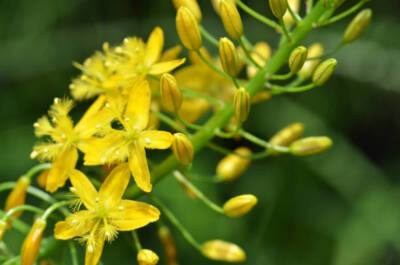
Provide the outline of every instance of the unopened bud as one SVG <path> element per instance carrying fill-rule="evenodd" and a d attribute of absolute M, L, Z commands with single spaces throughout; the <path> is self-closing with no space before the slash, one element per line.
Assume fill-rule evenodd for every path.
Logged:
<path fill-rule="evenodd" d="M 233 217 L 237 217 L 242 216 L 246 214 L 256 205 L 258 201 L 256 196 L 249 194 L 245 194 L 243 195 L 237 196 L 232 198 L 226 202 L 223 206 L 224 211 L 227 216 Z"/>
<path fill-rule="evenodd" d="M 220 0 L 220 16 L 226 31 L 231 37 L 235 39 L 239 39 L 243 34 L 243 26 L 241 18 L 236 6 L 229 1 L 227 0 Z"/>
<path fill-rule="evenodd" d="M 219 53 L 222 67 L 225 72 L 229 75 L 234 77 L 238 75 L 240 71 L 241 67 L 241 62 L 240 62 L 236 48 L 232 41 L 231 41 L 227 38 L 225 37 L 220 39 L 219 46 Z"/>
<path fill-rule="evenodd" d="M 256 104 L 269 100 L 272 96 L 270 92 L 263 91 L 255 93 L 251 99 L 251 104 Z"/>
<path fill-rule="evenodd" d="M 307 53 L 307 48 L 303 46 L 299 46 L 293 50 L 289 58 L 289 62 L 288 60 L 290 71 L 295 74 L 301 70 L 303 66 L 306 61 L 308 52 Z"/>
<path fill-rule="evenodd" d="M 220 3 L 221 0 L 211 0 L 211 2 L 215 11 L 218 13 L 216 14 L 220 14 L 220 9 L 219 11 Z M 227 1 L 236 6 L 236 4 L 235 0 L 229 0 Z"/>
<path fill-rule="evenodd" d="M 287 9 L 287 0 L 269 0 L 269 5 L 272 12 L 274 16 L 278 18 L 282 18 L 285 13 L 286 13 Z"/>
<path fill-rule="evenodd" d="M 246 89 L 242 87 L 235 91 L 234 98 L 233 102 L 234 106 L 235 117 L 238 122 L 242 122 L 246 121 L 250 112 L 250 108 L 251 104 L 250 96 Z"/>
<path fill-rule="evenodd" d="M 252 153 L 250 149 L 246 147 L 240 147 L 234 150 L 234 154 L 230 154 L 225 157 L 218 163 L 217 167 L 216 172 L 219 178 L 224 181 L 232 181 L 236 179 L 246 171 L 249 166 L 251 160 L 250 159 L 238 156 L 239 155 L 246 156 Z"/>
<path fill-rule="evenodd" d="M 19 178 L 16 185 L 9 195 L 8 196 L 6 200 L 5 207 L 5 211 L 9 211 L 11 209 L 21 205 L 25 204 L 26 194 L 27 189 L 30 184 L 30 179 L 24 176 Z M 18 218 L 21 215 L 23 211 L 17 211 L 12 215 L 14 218 Z"/>
<path fill-rule="evenodd" d="M 198 50 L 202 45 L 202 40 L 199 28 L 198 22 L 195 17 L 188 8 L 184 7 L 180 7 L 177 12 L 176 23 L 177 31 L 182 43 L 187 49 L 192 50 Z"/>
<path fill-rule="evenodd" d="M 48 173 L 49 175 L 50 170 L 45 170 L 41 172 L 36 179 L 36 181 L 41 188 L 45 189 L 47 181 Z"/>
<path fill-rule="evenodd" d="M 303 135 L 304 131 L 304 125 L 301 123 L 294 123 L 284 128 L 274 135 L 269 141 L 270 144 L 278 146 L 287 146 L 291 144 L 293 142 L 297 140 Z"/>
<path fill-rule="evenodd" d="M 205 242 L 202 246 L 202 254 L 206 257 L 210 259 L 215 260 L 227 262 L 242 262 L 246 260 L 246 255 L 244 251 L 240 247 L 235 244 L 228 242 L 220 240 L 212 240 Z"/>
<path fill-rule="evenodd" d="M 174 136 L 174 140 L 172 146 L 173 152 L 177 160 L 184 165 L 186 165 L 190 164 L 193 159 L 194 151 L 193 146 L 191 142 L 185 134 L 181 133 L 175 133 Z"/>
<path fill-rule="evenodd" d="M 168 227 L 164 226 L 163 226 L 159 228 L 158 233 L 159 238 L 163 247 L 165 257 L 167 265 L 177 264 L 177 251 L 175 242 Z"/>
<path fill-rule="evenodd" d="M 2 239 L 7 228 L 7 223 L 5 221 L 1 220 L 0 221 L 0 244 L 2 241 Z"/>
<path fill-rule="evenodd" d="M 254 45 L 254 51 L 256 52 L 252 52 L 251 55 L 252 59 L 261 67 L 265 66 L 267 60 L 269 60 L 271 56 L 271 49 L 270 45 L 266 42 L 259 42 Z M 253 78 L 257 73 L 259 69 L 255 66 L 251 64 L 249 64 L 247 68 L 247 74 L 249 79 Z"/>
<path fill-rule="evenodd" d="M 175 113 L 178 112 L 182 104 L 182 95 L 177 83 L 175 77 L 170 74 L 166 73 L 161 76 L 160 82 L 161 98 L 164 106 L 166 110 L 170 111 Z"/>
<path fill-rule="evenodd" d="M 45 221 L 40 218 L 38 218 L 34 223 L 30 231 L 24 241 L 22 246 L 21 253 L 21 265 L 33 265 L 35 262 L 37 258 L 39 251 L 41 241 L 43 234 L 43 232 L 46 226 L 46 221 Z"/>
<path fill-rule="evenodd" d="M 311 60 L 307 60 L 304 64 L 302 68 L 298 73 L 299 76 L 305 79 L 307 79 L 311 77 L 314 71 L 320 62 L 320 59 L 315 59 Z M 315 58 L 320 56 L 324 53 L 324 49 L 322 45 L 320 43 L 316 43 L 309 47 L 308 52 L 307 59 L 311 58 Z"/>
<path fill-rule="evenodd" d="M 314 85 L 318 86 L 322 86 L 331 76 L 335 70 L 336 68 L 338 63 L 336 59 L 332 58 L 330 58 L 321 63 L 316 69 L 313 75 L 312 80 Z"/>
<path fill-rule="evenodd" d="M 137 257 L 137 258 L 139 265 L 154 265 L 158 263 L 159 259 L 158 255 L 154 252 L 152 250 L 146 249 L 142 249 L 138 252 Z"/>
<path fill-rule="evenodd" d="M 346 29 L 346 30 L 343 36 L 343 42 L 345 43 L 349 43 L 354 41 L 360 37 L 362 36 L 362 35 L 368 27 L 371 21 L 372 15 L 372 10 L 370 9 L 365 9 L 361 11 L 357 14 L 357 15 L 350 23 Z"/>
<path fill-rule="evenodd" d="M 290 152 L 294 155 L 300 156 L 304 156 L 316 154 L 324 151 L 330 148 L 333 144 L 331 139 L 327 137 L 307 137 L 309 138 L 304 138 L 296 141 L 291 144 L 290 147 Z"/>
<path fill-rule="evenodd" d="M 300 0 L 288 0 L 288 4 L 293 12 L 296 13 L 298 13 L 300 8 Z M 283 20 L 286 25 L 290 25 L 294 24 L 295 21 L 293 17 L 290 13 L 289 10 L 287 10 L 284 15 L 283 18 Z"/>
<path fill-rule="evenodd" d="M 173 3 L 176 9 L 178 10 L 181 6 L 188 8 L 190 11 L 194 16 L 198 22 L 200 22 L 202 18 L 202 14 L 199 6 L 196 0 L 173 0 Z"/>

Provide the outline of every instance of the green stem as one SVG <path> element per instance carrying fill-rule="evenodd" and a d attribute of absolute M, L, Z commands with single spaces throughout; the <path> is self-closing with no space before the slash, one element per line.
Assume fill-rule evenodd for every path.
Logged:
<path fill-rule="evenodd" d="M 5 215 L 2 218 L 3 221 L 7 221 L 13 214 L 19 211 L 28 211 L 36 213 L 43 213 L 43 210 L 37 207 L 29 205 L 19 205 L 7 211 Z"/>
<path fill-rule="evenodd" d="M 206 146 L 213 150 L 221 153 L 227 155 L 235 155 L 242 158 L 253 160 L 257 160 L 265 158 L 269 156 L 270 154 L 269 150 L 267 150 L 257 153 L 249 155 L 247 155 L 239 154 L 233 151 L 223 147 L 211 142 L 209 142 Z"/>
<path fill-rule="evenodd" d="M 243 35 L 240 39 L 239 37 L 239 44 L 242 48 L 246 56 L 250 62 L 258 68 L 261 68 L 261 66 L 253 59 L 248 50 L 245 44 L 244 45 L 243 37 Z"/>
<path fill-rule="evenodd" d="M 246 5 L 240 0 L 236 0 L 237 5 L 244 11 L 254 18 L 267 25 L 271 27 L 276 29 L 278 31 L 282 31 L 282 30 L 281 26 L 274 21 L 264 16 L 250 8 Z"/>
<path fill-rule="evenodd" d="M 311 11 L 313 7 L 313 0 L 307 0 L 306 5 L 306 12 L 308 15 Z"/>
<path fill-rule="evenodd" d="M 176 170 L 173 173 L 174 177 L 180 182 L 182 183 L 187 187 L 207 206 L 213 210 L 221 214 L 225 214 L 223 209 L 219 206 L 217 205 L 209 199 L 183 175 L 180 171 Z"/>
<path fill-rule="evenodd" d="M 70 251 L 72 263 L 72 265 L 76 265 L 80 264 L 78 262 L 77 252 L 76 247 L 73 241 L 68 241 L 68 243 Z"/>
<path fill-rule="evenodd" d="M 289 153 L 289 148 L 270 144 L 270 143 L 262 139 L 255 136 L 250 133 L 243 130 L 242 129 L 239 133 L 240 135 L 246 139 L 251 142 L 267 149 L 282 153 Z"/>
<path fill-rule="evenodd" d="M 336 22 L 352 14 L 361 8 L 366 2 L 365 0 L 362 0 L 359 2 L 351 8 L 325 21 L 318 24 L 318 27 L 325 26 Z"/>
<path fill-rule="evenodd" d="M 168 116 L 160 112 L 153 111 L 152 113 L 163 122 L 165 123 L 172 128 L 179 132 L 185 133 L 185 134 L 187 133 L 186 129 L 182 127 L 178 124 L 172 119 Z"/>
<path fill-rule="evenodd" d="M 202 126 L 188 122 L 181 118 L 177 112 L 176 115 L 175 115 L 178 121 L 182 123 L 182 124 L 188 128 L 192 129 L 193 130 L 201 130 L 203 129 Z"/>
<path fill-rule="evenodd" d="M 50 169 L 52 165 L 51 163 L 42 163 L 44 164 L 40 164 L 33 167 L 29 170 L 27 172 L 24 176 L 30 179 L 35 175 L 40 172 L 44 170 Z"/>
<path fill-rule="evenodd" d="M 305 80 L 306 79 L 300 76 L 297 76 L 296 79 L 295 79 L 290 83 L 286 86 L 289 87 L 296 87 L 302 84 Z"/>
<path fill-rule="evenodd" d="M 139 237 L 136 230 L 134 230 L 131 232 L 135 247 L 138 253 L 141 249 L 142 251 L 142 245 L 141 245 Z"/>
<path fill-rule="evenodd" d="M 201 25 L 199 25 L 200 31 L 203 37 L 209 42 L 213 45 L 217 47 L 219 47 L 219 41 L 211 34 Z"/>
<path fill-rule="evenodd" d="M 282 27 L 283 31 L 285 37 L 288 42 L 291 42 L 291 37 L 287 27 L 284 22 L 283 19 L 284 18 L 280 18 L 279 20 Z"/>
<path fill-rule="evenodd" d="M 312 84 L 302 86 L 294 87 L 286 87 L 268 84 L 267 85 L 268 88 L 273 89 L 269 91 L 271 94 L 276 95 L 284 93 L 297 93 L 307 91 L 312 89 L 316 86 L 315 85 L 311 83 Z"/>
<path fill-rule="evenodd" d="M 204 62 L 213 70 L 217 73 L 226 78 L 230 80 L 233 79 L 229 75 L 222 71 L 218 68 L 204 56 L 203 55 L 198 49 L 196 52 L 203 61 Z"/>
<path fill-rule="evenodd" d="M 286 80 L 292 77 L 293 75 L 293 73 L 291 72 L 288 73 L 283 75 L 272 75 L 272 76 L 267 79 L 269 80 Z"/>
<path fill-rule="evenodd" d="M 42 216 L 41 217 L 43 221 L 46 221 L 49 216 L 56 210 L 61 207 L 66 205 L 71 204 L 71 201 L 63 201 L 55 203 L 48 208 L 46 210 Z"/>
<path fill-rule="evenodd" d="M 24 222 L 18 219 L 11 217 L 12 221 L 12 225 L 15 229 L 24 234 L 27 234 L 29 232 L 30 228 L 31 227 Z M 0 216 L 7 214 L 1 210 L 0 211 Z"/>
<path fill-rule="evenodd" d="M 301 23 L 302 19 L 301 18 L 298 14 L 293 11 L 289 3 L 288 4 L 288 0 L 286 0 L 287 6 L 287 8 L 290 14 L 295 21 L 297 25 L 298 24 Z"/>

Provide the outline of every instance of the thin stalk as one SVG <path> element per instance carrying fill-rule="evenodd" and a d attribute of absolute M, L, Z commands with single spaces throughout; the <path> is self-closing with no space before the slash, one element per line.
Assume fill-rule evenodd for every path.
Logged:
<path fill-rule="evenodd" d="M 306 12 L 308 15 L 311 11 L 313 7 L 313 0 L 307 0 L 306 5 Z"/>
<path fill-rule="evenodd" d="M 217 73 L 226 78 L 230 80 L 232 79 L 231 76 L 230 76 L 218 68 L 204 56 L 203 56 L 199 50 L 196 51 L 196 52 L 203 61 L 204 62 L 213 70 Z"/>
<path fill-rule="evenodd" d="M 366 2 L 365 0 L 362 0 L 349 9 L 329 19 L 318 24 L 318 27 L 325 26 L 336 22 L 352 14 L 361 8 Z"/>
<path fill-rule="evenodd" d="M 2 218 L 3 221 L 7 221 L 14 213 L 21 211 L 28 211 L 36 213 L 43 213 L 43 210 L 37 207 L 29 205 L 20 205 L 13 208 L 6 212 L 6 213 Z"/>
<path fill-rule="evenodd" d="M 12 223 L 12 225 L 15 229 L 24 234 L 27 234 L 30 230 L 30 226 L 28 225 L 24 222 L 18 219 L 11 217 Z M 0 216 L 5 215 L 5 211 L 4 213 L 1 209 L 0 211 Z"/>
<path fill-rule="evenodd" d="M 76 247 L 73 241 L 68 241 L 68 244 L 70 251 L 72 263 L 72 265 L 79 265 L 78 260 Z"/>
<path fill-rule="evenodd" d="M 172 119 L 168 116 L 160 112 L 153 111 L 152 113 L 163 122 L 165 123 L 172 128 L 179 132 L 181 132 L 187 134 L 187 133 L 186 129 L 182 127 Z"/>
<path fill-rule="evenodd" d="M 138 253 L 141 249 L 142 251 L 142 246 L 138 235 L 136 230 L 134 230 L 131 232 L 134 244 L 137 251 Z"/>
<path fill-rule="evenodd" d="M 202 35 L 208 42 L 217 47 L 219 47 L 219 41 L 210 33 L 201 25 L 199 25 L 200 31 Z"/>
<path fill-rule="evenodd" d="M 346 44 L 347 43 L 341 42 L 340 44 L 335 47 L 336 48 L 319 56 L 308 58 L 306 59 L 309 60 L 316 60 L 328 57 L 336 53 L 342 49 Z"/>
<path fill-rule="evenodd" d="M 291 37 L 288 29 L 283 20 L 283 18 L 280 18 L 279 20 L 283 30 L 284 35 L 288 42 L 291 42 Z"/>
<path fill-rule="evenodd" d="M 181 118 L 178 113 L 175 113 L 175 116 L 179 122 L 180 122 L 185 126 L 188 128 L 192 129 L 193 130 L 201 130 L 203 129 L 202 126 L 188 122 Z"/>
<path fill-rule="evenodd" d="M 285 153 L 289 153 L 289 148 L 270 144 L 269 142 L 262 139 L 250 133 L 243 130 L 242 130 L 238 133 L 247 140 L 262 147 L 266 148 L 269 150 L 278 151 L 276 152 Z"/>
<path fill-rule="evenodd" d="M 261 67 L 252 57 L 249 52 L 245 44 L 244 45 L 243 37 L 243 35 L 240 39 L 239 37 L 239 44 L 242 48 L 245 54 L 249 61 L 258 68 L 260 69 Z"/>
<path fill-rule="evenodd" d="M 272 75 L 272 76 L 267 79 L 269 80 L 286 80 L 290 78 L 294 75 L 292 72 L 289 72 L 289 73 L 281 75 Z"/>
<path fill-rule="evenodd" d="M 267 25 L 277 30 L 278 31 L 282 31 L 282 29 L 280 25 L 274 21 L 266 17 L 255 11 L 246 5 L 240 0 L 236 0 L 237 5 L 244 11 L 254 18 Z"/>
<path fill-rule="evenodd" d="M 24 176 L 30 179 L 35 175 L 40 172 L 47 169 L 50 169 L 52 165 L 51 163 L 43 163 L 38 165 L 37 165 L 33 167 L 29 170 L 25 174 Z"/>
<path fill-rule="evenodd" d="M 268 83 L 267 88 L 271 89 L 269 92 L 274 95 L 276 95 L 284 93 L 297 93 L 307 91 L 312 89 L 316 86 L 312 83 L 307 85 L 295 87 L 286 87 L 269 84 Z"/>
<path fill-rule="evenodd" d="M 297 13 L 293 11 L 289 3 L 288 4 L 288 0 L 286 0 L 287 6 L 287 8 L 290 14 L 295 21 L 297 25 L 298 24 L 301 23 L 302 19 Z"/>
<path fill-rule="evenodd" d="M 257 153 L 249 155 L 247 155 L 239 154 L 222 146 L 220 146 L 214 143 L 209 142 L 206 146 L 213 150 L 221 153 L 227 155 L 234 155 L 239 157 L 248 159 L 253 160 L 257 160 L 265 158 L 269 156 L 270 154 L 269 150 L 267 150 Z"/>
<path fill-rule="evenodd" d="M 49 216 L 56 210 L 61 207 L 66 205 L 71 204 L 71 201 L 63 201 L 55 203 L 48 208 L 46 210 L 42 216 L 41 217 L 43 221 L 46 221 Z"/>

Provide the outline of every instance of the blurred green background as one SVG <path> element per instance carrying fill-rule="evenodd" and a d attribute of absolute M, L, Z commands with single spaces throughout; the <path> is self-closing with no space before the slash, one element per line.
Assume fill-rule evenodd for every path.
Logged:
<path fill-rule="evenodd" d="M 331 137 L 336 145 L 328 152 L 312 157 L 301 158 L 285 156 L 254 162 L 246 174 L 233 184 L 199 184 L 200 188 L 220 203 L 234 195 L 251 192 L 259 198 L 259 205 L 248 215 L 238 219 L 229 219 L 215 214 L 199 202 L 191 200 L 171 178 L 163 182 L 154 190 L 200 241 L 219 238 L 237 243 L 247 251 L 248 259 L 245 264 L 298 265 L 339 265 L 400 264 L 400 185 L 399 181 L 400 163 L 400 2 L 396 0 L 374 1 L 368 5 L 374 10 L 373 23 L 362 39 L 340 51 L 336 56 L 339 62 L 339 67 L 333 78 L 323 87 L 299 95 L 281 96 L 253 108 L 250 120 L 244 126 L 260 137 L 268 138 L 279 129 L 292 122 L 304 122 L 307 136 L 326 135 Z M 146 38 L 154 26 L 161 25 L 166 34 L 166 46 L 170 47 L 178 42 L 174 21 L 175 10 L 169 0 L 112 0 L 1 0 L 0 6 L 0 182 L 14 180 L 37 162 L 30 160 L 29 154 L 35 141 L 32 125 L 37 118 L 46 112 L 54 97 L 68 95 L 68 84 L 79 72 L 71 66 L 72 61 L 82 62 L 106 41 L 117 45 L 124 37 L 134 35 Z M 122 237 L 106 248 L 102 259 L 104 264 L 135 264 L 135 253 Z M 312 33 L 304 44 L 320 41 L 329 49 L 338 43 L 349 19 Z M 275 45 L 279 39 L 274 32 L 243 14 L 246 35 L 254 42 L 263 40 Z M 203 258 L 187 244 L 177 232 L 173 230 L 178 246 L 180 264 L 219 264 Z M 193 169 L 200 174 L 214 175 L 216 161 L 223 156 L 204 149 L 196 158 Z M 216 36 L 225 35 L 223 28 L 209 1 L 199 0 L 203 11 L 204 25 Z M 139 231 L 144 247 L 153 249 L 162 254 L 153 225 Z M 22 238 L 17 232 L 5 236 L 11 252 L 18 253 Z M 263 13 L 268 13 L 267 0 L 247 0 L 246 4 Z M 59 256 L 53 259 L 58 264 L 70 264 Z M 348 0 L 350 6 L 358 1 Z M 4 194 L 0 198 L 3 204 Z"/>

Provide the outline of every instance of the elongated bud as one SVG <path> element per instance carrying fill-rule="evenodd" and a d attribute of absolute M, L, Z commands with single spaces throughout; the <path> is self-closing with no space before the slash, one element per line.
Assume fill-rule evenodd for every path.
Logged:
<path fill-rule="evenodd" d="M 188 8 L 184 7 L 180 7 L 177 12 L 176 23 L 177 31 L 182 43 L 187 49 L 192 50 L 198 50 L 202 45 L 202 40 L 200 32 L 198 23 L 195 17 Z"/>
<path fill-rule="evenodd" d="M 236 179 L 246 171 L 250 163 L 250 159 L 244 158 L 234 154 L 229 154 L 220 161 L 217 166 L 216 172 L 219 178 L 225 181 L 232 181 Z M 240 147 L 236 149 L 235 148 L 234 153 L 241 155 L 251 155 L 251 150 L 246 147 Z"/>
<path fill-rule="evenodd" d="M 289 62 L 288 60 L 290 71 L 295 74 L 301 70 L 303 66 L 306 61 L 308 52 L 306 47 L 302 46 L 299 46 L 293 50 L 289 58 Z"/>
<path fill-rule="evenodd" d="M 26 194 L 27 189 L 30 184 L 30 179 L 26 177 L 22 176 L 18 180 L 17 184 L 8 196 L 6 200 L 5 207 L 5 211 L 7 211 L 17 206 L 25 204 Z M 16 218 L 17 218 L 21 215 L 23 211 L 16 211 L 12 216 Z"/>
<path fill-rule="evenodd" d="M 291 144 L 290 147 L 290 151 L 293 155 L 300 156 L 304 156 L 316 154 L 324 151 L 330 148 L 333 144 L 331 139 L 327 137 L 307 137 L 309 138 L 304 138 L 296 141 Z"/>
<path fill-rule="evenodd" d="M 361 11 L 357 14 L 357 15 L 350 23 L 346 29 L 344 34 L 343 37 L 343 42 L 346 43 L 350 43 L 356 40 L 360 37 L 362 36 L 362 35 L 368 27 L 371 21 L 372 15 L 372 10 L 370 9 L 365 9 Z"/>
<path fill-rule="evenodd" d="M 201 10 L 196 0 L 173 0 L 173 3 L 176 9 L 178 10 L 181 6 L 188 8 L 190 11 L 194 16 L 198 22 L 200 22 L 202 18 L 202 15 Z"/>
<path fill-rule="evenodd" d="M 294 13 L 298 13 L 300 8 L 300 0 L 288 0 L 288 3 L 290 7 Z M 290 25 L 294 24 L 295 20 L 294 19 L 290 13 L 289 10 L 287 10 L 284 15 L 283 18 L 283 20 L 286 25 Z"/>
<path fill-rule="evenodd" d="M 226 202 L 223 206 L 224 211 L 227 216 L 233 217 L 237 217 L 242 216 L 246 214 L 256 205 L 258 201 L 256 196 L 249 194 L 245 194 L 243 195 L 237 196 L 232 198 Z"/>
<path fill-rule="evenodd" d="M 320 62 L 322 60 L 318 59 L 314 59 L 312 60 L 307 60 L 304 64 L 302 68 L 298 73 L 299 76 L 305 79 L 307 79 L 311 77 L 314 71 Z M 324 52 L 324 50 L 323 46 L 319 43 L 316 43 L 309 47 L 308 52 L 307 59 L 321 56 Z"/>
<path fill-rule="evenodd" d="M 160 83 L 161 97 L 163 104 L 167 111 L 174 112 L 174 113 L 178 112 L 182 104 L 182 95 L 177 83 L 175 77 L 170 74 L 166 73 L 161 76 Z"/>
<path fill-rule="evenodd" d="M 219 46 L 219 52 L 221 63 L 223 69 L 228 75 L 233 76 L 237 76 L 240 71 L 241 67 L 241 65 L 236 48 L 232 41 L 225 37 L 220 39 Z"/>
<path fill-rule="evenodd" d="M 269 141 L 270 144 L 278 146 L 287 146 L 291 144 L 293 142 L 297 140 L 303 135 L 304 131 L 304 125 L 301 123 L 295 123 L 289 125 L 281 130 L 272 137 Z"/>
<path fill-rule="evenodd" d="M 282 18 L 285 13 L 286 13 L 287 9 L 287 0 L 269 0 L 269 5 L 272 12 L 274 16 L 278 18 Z"/>
<path fill-rule="evenodd" d="M 0 221 L 0 244 L 2 241 L 2 239 L 7 228 L 7 223 L 5 221 L 1 220 Z"/>
<path fill-rule="evenodd" d="M 222 0 L 211 0 L 211 2 L 215 11 L 218 13 L 216 14 L 220 14 L 220 1 Z M 236 6 L 236 4 L 235 0 L 229 0 L 227 1 L 231 3 L 231 4 Z"/>
<path fill-rule="evenodd" d="M 251 102 L 249 93 L 242 87 L 235 91 L 233 103 L 234 103 L 234 107 L 235 117 L 238 122 L 242 122 L 246 121 L 250 112 Z"/>
<path fill-rule="evenodd" d="M 43 232 L 46 226 L 46 221 L 45 221 L 40 218 L 38 218 L 34 223 L 30 231 L 24 241 L 22 246 L 21 253 L 21 265 L 33 265 L 35 262 L 37 258 L 39 251 L 41 241 L 43 234 Z"/>
<path fill-rule="evenodd" d="M 49 175 L 50 170 L 46 170 L 42 171 L 37 177 L 36 180 L 37 184 L 42 188 L 45 189 L 47 181 L 48 173 Z"/>
<path fill-rule="evenodd" d="M 243 26 L 241 18 L 236 6 L 229 1 L 227 0 L 220 0 L 220 16 L 226 31 L 231 37 L 237 40 L 238 39 L 243 35 Z"/>
<path fill-rule="evenodd" d="M 193 159 L 194 151 L 193 146 L 191 142 L 185 134 L 181 133 L 175 133 L 174 135 L 174 139 L 172 147 L 173 151 L 174 154 L 178 161 L 184 165 L 186 165 L 190 164 Z"/>
<path fill-rule="evenodd" d="M 244 251 L 240 247 L 235 244 L 228 242 L 220 240 L 212 240 L 205 242 L 202 246 L 202 254 L 206 257 L 210 259 L 215 260 L 227 262 L 242 262 L 246 260 L 246 255 Z"/>
<path fill-rule="evenodd" d="M 138 252 L 137 257 L 137 258 L 139 265 L 154 265 L 158 263 L 159 259 L 158 255 L 154 252 L 152 250 L 146 249 L 142 249 Z"/>
<path fill-rule="evenodd" d="M 166 264 L 171 265 L 177 265 L 177 251 L 175 242 L 168 227 L 164 226 L 163 226 L 159 228 L 158 233 L 159 238 L 162 244 L 166 261 Z"/>
<path fill-rule="evenodd" d="M 335 70 L 337 66 L 338 63 L 336 59 L 332 58 L 330 58 L 319 65 L 315 71 L 312 78 L 313 82 L 316 86 L 322 86 L 331 76 Z"/>

